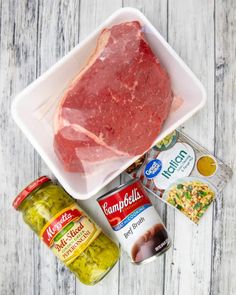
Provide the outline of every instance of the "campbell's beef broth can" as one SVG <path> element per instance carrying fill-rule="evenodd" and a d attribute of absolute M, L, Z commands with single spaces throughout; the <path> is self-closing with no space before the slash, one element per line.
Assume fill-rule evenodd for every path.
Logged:
<path fill-rule="evenodd" d="M 157 256 L 162 254 L 169 249 L 171 242 L 167 231 L 159 216 L 151 202 L 144 188 L 137 178 L 127 183 L 116 188 L 97 199 L 99 204 L 111 226 L 118 238 L 122 247 L 124 248 L 131 258 L 132 262 L 139 264 L 153 260 Z"/>

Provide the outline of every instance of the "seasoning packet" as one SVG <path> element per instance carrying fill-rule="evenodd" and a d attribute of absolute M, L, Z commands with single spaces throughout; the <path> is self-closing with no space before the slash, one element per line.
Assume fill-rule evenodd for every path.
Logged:
<path fill-rule="evenodd" d="M 133 178 L 139 178 L 147 190 L 151 191 L 154 195 L 158 197 L 169 205 L 179 210 L 192 221 L 197 224 L 217 195 L 223 188 L 232 175 L 232 170 L 222 162 L 214 157 L 210 152 L 188 137 L 180 131 L 175 130 L 158 143 L 143 156 L 125 170 Z"/>

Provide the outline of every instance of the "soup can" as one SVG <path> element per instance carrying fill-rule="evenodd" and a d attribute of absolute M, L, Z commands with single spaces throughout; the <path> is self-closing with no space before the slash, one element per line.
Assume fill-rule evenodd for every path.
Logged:
<path fill-rule="evenodd" d="M 169 235 L 160 217 L 151 202 L 144 188 L 138 179 L 134 179 L 108 192 L 99 198 L 97 200 L 103 212 L 111 226 L 124 250 L 127 252 L 130 257 L 132 262 L 136 264 L 142 264 L 151 261 L 158 256 L 166 252 L 170 248 L 171 242 Z"/>

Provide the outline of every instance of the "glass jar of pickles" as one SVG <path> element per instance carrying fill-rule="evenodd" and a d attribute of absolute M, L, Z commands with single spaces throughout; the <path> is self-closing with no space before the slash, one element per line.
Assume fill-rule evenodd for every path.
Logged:
<path fill-rule="evenodd" d="M 21 212 L 24 220 L 30 227 L 46 244 L 54 253 L 84 284 L 91 285 L 95 284 L 103 278 L 115 264 L 119 258 L 119 249 L 117 245 L 101 231 L 100 227 L 93 222 L 84 211 L 80 208 L 75 200 L 66 193 L 62 187 L 53 183 L 47 176 L 43 176 L 33 182 L 22 191 L 16 198 L 13 203 L 14 208 Z"/>

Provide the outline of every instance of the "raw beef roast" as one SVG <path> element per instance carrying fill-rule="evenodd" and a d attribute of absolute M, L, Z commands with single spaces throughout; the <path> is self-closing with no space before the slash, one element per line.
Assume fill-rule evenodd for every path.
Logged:
<path fill-rule="evenodd" d="M 67 171 L 86 172 L 86 164 L 96 163 L 110 160 L 120 157 L 129 157 L 142 154 L 150 148 L 159 133 L 164 122 L 168 115 L 173 97 L 170 82 L 168 75 L 146 41 L 139 22 L 135 21 L 118 24 L 109 29 L 104 29 L 99 36 L 96 49 L 86 65 L 74 80 L 64 94 L 57 109 L 55 119 L 55 129 L 54 148 L 58 157 Z"/>

